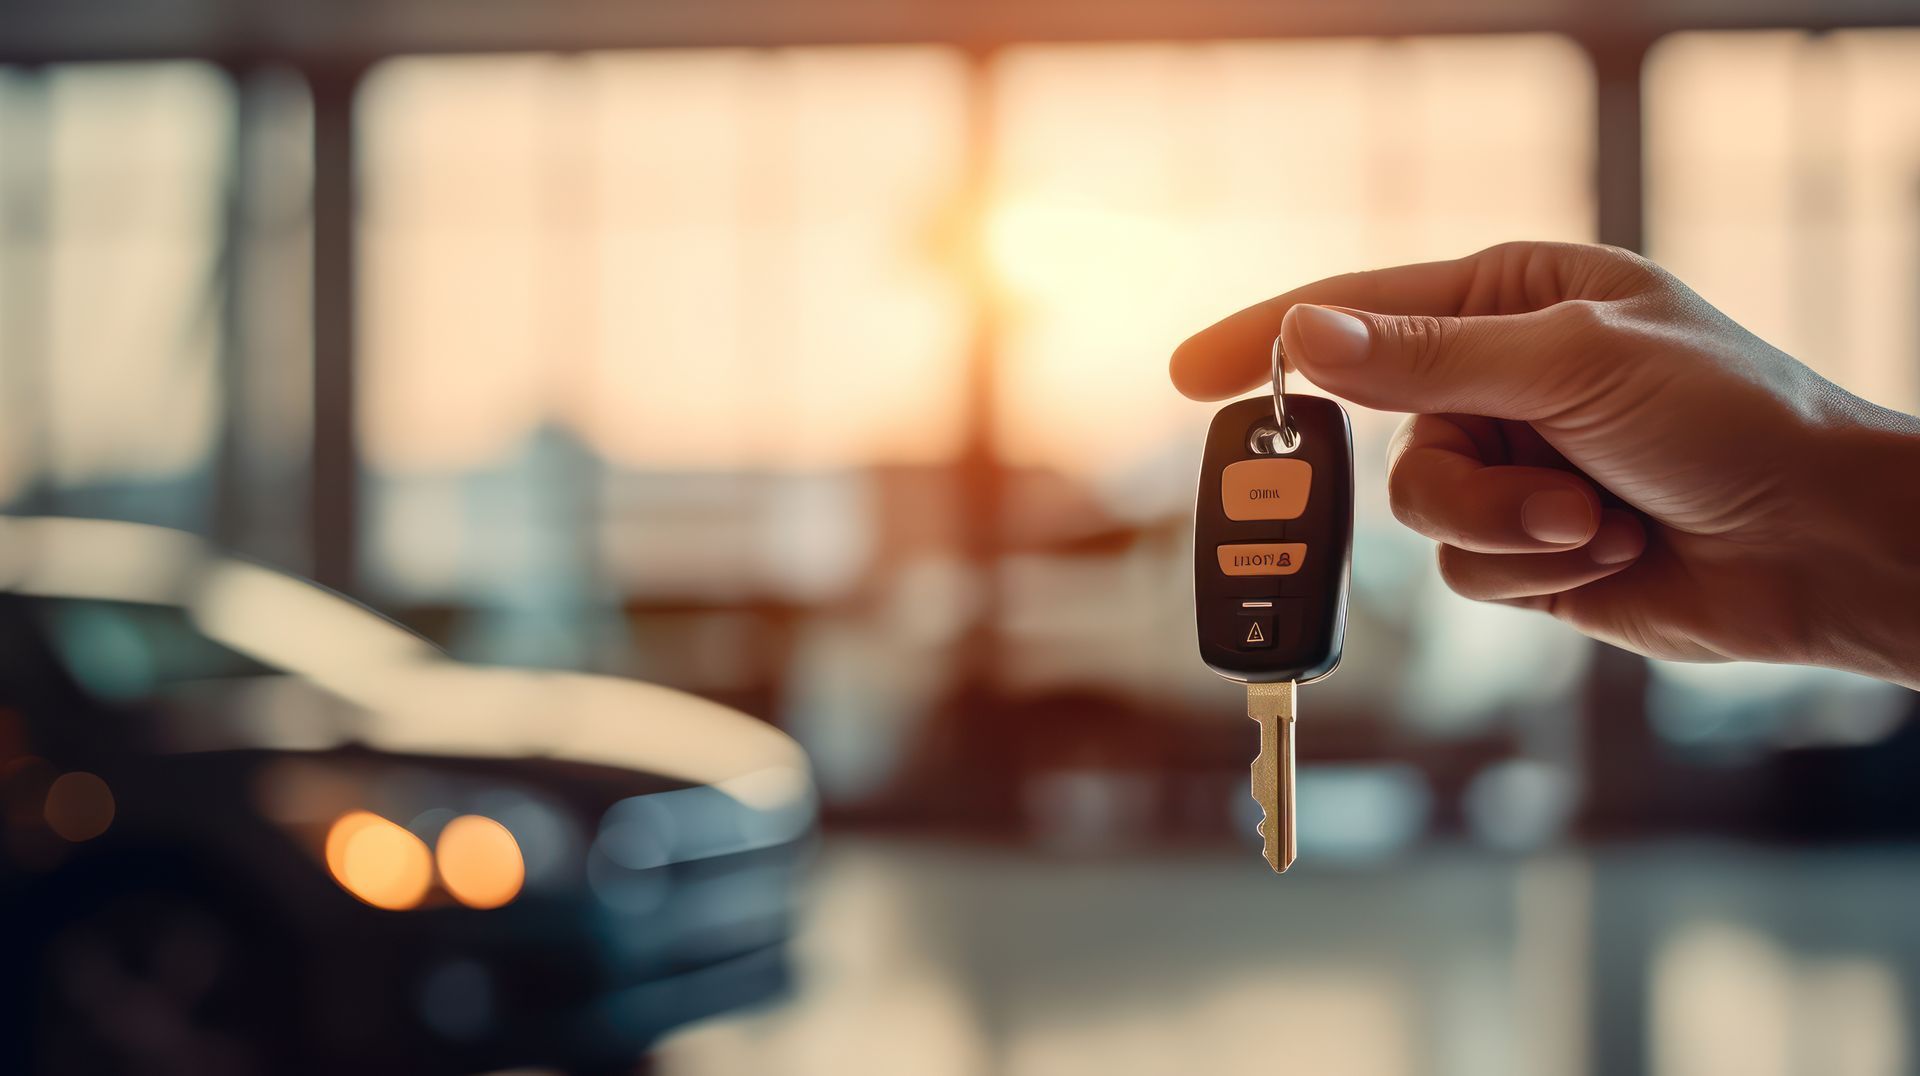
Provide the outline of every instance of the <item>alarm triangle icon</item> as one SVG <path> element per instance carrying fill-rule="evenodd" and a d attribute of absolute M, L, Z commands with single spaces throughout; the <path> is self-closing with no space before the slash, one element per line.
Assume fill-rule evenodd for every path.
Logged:
<path fill-rule="evenodd" d="M 1245 640 L 1246 643 L 1258 643 L 1266 641 L 1259 622 L 1255 621 L 1251 625 Z"/>

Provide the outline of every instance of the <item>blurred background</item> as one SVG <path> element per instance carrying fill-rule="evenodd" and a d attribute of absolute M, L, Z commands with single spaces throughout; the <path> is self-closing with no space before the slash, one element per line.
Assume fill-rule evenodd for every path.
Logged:
<path fill-rule="evenodd" d="M 159 523 L 343 591 L 473 662 L 622 674 L 739 707 L 795 736 L 812 758 L 825 821 L 789 998 L 672 1036 L 652 1062 L 661 1073 L 1255 1072 L 1283 1056 L 1317 1073 L 1870 1073 L 1920 1072 L 1920 740 L 1914 694 L 1846 675 L 1780 667 L 1660 665 L 1592 644 L 1546 620 L 1453 598 L 1438 581 L 1430 548 L 1391 520 L 1379 475 L 1393 415 L 1354 413 L 1359 475 L 1352 618 L 1343 672 L 1303 694 L 1300 867 L 1277 881 L 1253 854 L 1243 699 L 1196 660 L 1189 593 L 1192 480 L 1211 407 L 1178 398 L 1164 365 L 1182 337 L 1242 305 L 1331 272 L 1460 255 L 1511 238 L 1605 241 L 1649 253 L 1738 320 L 1848 388 L 1897 409 L 1920 410 L 1920 28 L 1920 7 L 1878 0 L 1589 6 L 1550 2 L 867 3 L 845 0 L 619 3 L 30 0 L 0 9 L 0 500 L 8 512 Z"/>

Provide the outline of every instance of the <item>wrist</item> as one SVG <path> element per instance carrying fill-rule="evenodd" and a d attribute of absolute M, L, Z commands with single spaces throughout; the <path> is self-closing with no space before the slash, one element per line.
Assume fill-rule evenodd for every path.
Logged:
<path fill-rule="evenodd" d="M 1920 420 L 1887 412 L 1831 433 L 1832 447 L 1811 508 L 1832 524 L 1818 529 L 1827 535 L 1815 580 L 1821 596 L 1812 602 L 1816 663 L 1857 672 L 1920 689 Z"/>

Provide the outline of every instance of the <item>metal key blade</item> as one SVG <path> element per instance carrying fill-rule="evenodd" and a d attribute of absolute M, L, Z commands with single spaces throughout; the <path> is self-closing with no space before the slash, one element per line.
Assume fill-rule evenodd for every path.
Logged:
<path fill-rule="evenodd" d="M 1248 683 L 1248 716 L 1260 724 L 1260 752 L 1251 765 L 1253 799 L 1262 807 L 1263 817 L 1258 830 L 1263 839 L 1263 856 L 1275 873 L 1284 873 L 1294 861 L 1297 852 L 1294 813 L 1294 734 L 1296 683 Z"/>

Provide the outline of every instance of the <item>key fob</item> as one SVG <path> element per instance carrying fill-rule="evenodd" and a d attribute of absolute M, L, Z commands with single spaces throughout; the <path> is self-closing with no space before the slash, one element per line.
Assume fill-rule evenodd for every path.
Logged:
<path fill-rule="evenodd" d="M 1276 426 L 1272 396 L 1253 397 L 1228 404 L 1214 416 L 1207 435 L 1195 516 L 1194 588 L 1199 649 L 1204 662 L 1220 676 L 1248 683 L 1309 682 L 1330 674 L 1339 664 L 1344 640 L 1352 528 L 1353 478 L 1351 426 L 1344 409 L 1331 398 L 1288 393 L 1283 399 L 1299 439 L 1290 450 L 1279 447 L 1270 435 Z"/>

